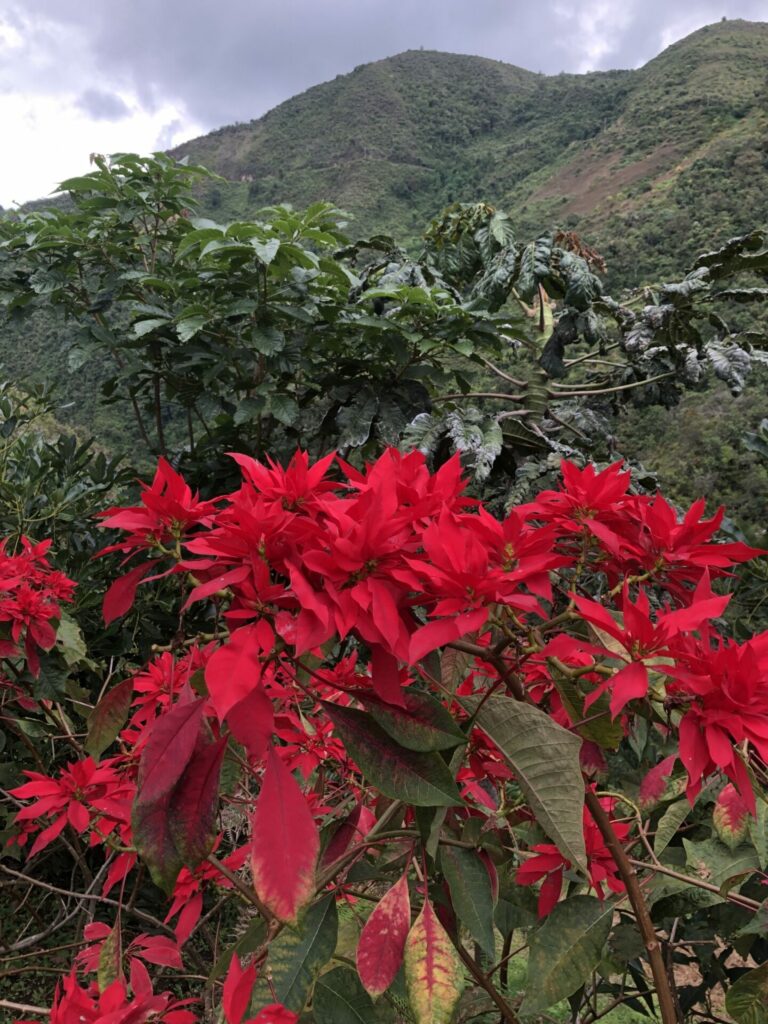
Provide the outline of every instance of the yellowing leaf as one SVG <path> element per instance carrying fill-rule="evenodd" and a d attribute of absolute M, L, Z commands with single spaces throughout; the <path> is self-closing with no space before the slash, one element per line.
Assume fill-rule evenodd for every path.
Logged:
<path fill-rule="evenodd" d="M 460 959 L 448 935 L 438 919 L 428 899 L 408 935 L 405 947 L 405 974 L 409 1000 L 417 1024 L 449 1024 L 463 988 L 463 971 Z"/>

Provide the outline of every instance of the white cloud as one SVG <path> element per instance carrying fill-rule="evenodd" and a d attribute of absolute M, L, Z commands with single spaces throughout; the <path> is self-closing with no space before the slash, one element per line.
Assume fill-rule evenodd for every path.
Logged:
<path fill-rule="evenodd" d="M 0 164 L 0 205 L 7 207 L 50 194 L 62 179 L 87 172 L 89 154 L 128 151 L 146 152 L 171 146 L 201 133 L 203 129 L 174 104 L 166 103 L 151 113 L 143 112 L 134 97 L 119 95 L 130 110 L 129 115 L 113 121 L 89 117 L 77 104 L 75 94 L 27 97 L 0 93 L 0 124 L 11 126 L 5 147 L 5 158 Z"/>

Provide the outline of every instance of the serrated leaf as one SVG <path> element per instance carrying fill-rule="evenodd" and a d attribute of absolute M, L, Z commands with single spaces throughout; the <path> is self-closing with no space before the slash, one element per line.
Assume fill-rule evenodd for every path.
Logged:
<path fill-rule="evenodd" d="M 590 977 L 601 958 L 610 932 L 614 909 L 613 901 L 601 901 L 592 896 L 576 895 L 557 904 L 541 927 L 530 936 L 528 967 L 528 981 L 525 998 L 521 1008 L 522 1014 L 534 1014 L 544 1010 L 577 991 Z"/>
<path fill-rule="evenodd" d="M 728 1014 L 739 1024 L 768 1024 L 768 961 L 742 976 L 730 987 L 726 995 L 725 1003 Z"/>
<path fill-rule="evenodd" d="M 451 749 L 467 742 L 467 738 L 451 715 L 439 701 L 428 693 L 407 688 L 402 693 L 405 708 L 366 696 L 365 703 L 376 722 L 400 745 L 410 750 L 425 752 Z"/>
<path fill-rule="evenodd" d="M 396 743 L 369 714 L 326 702 L 321 702 L 348 751 L 370 782 L 384 794 L 415 806 L 430 807 L 453 806 L 463 803 L 450 770 L 437 752 L 424 753 L 408 750 Z"/>
<path fill-rule="evenodd" d="M 448 935 L 438 919 L 428 899 L 408 935 L 405 948 L 405 972 L 408 995 L 416 1024 L 449 1024 L 463 988 L 463 971 L 460 959 Z"/>
<path fill-rule="evenodd" d="M 330 959 L 336 947 L 338 931 L 338 919 L 334 895 L 330 895 L 311 906 L 296 929 L 286 929 L 270 944 L 267 964 L 277 1001 L 299 1014 L 304 1006 L 311 986 L 324 966 Z"/>
<path fill-rule="evenodd" d="M 452 905 L 458 919 L 467 929 L 474 940 L 489 957 L 493 957 L 495 951 L 494 922 L 494 905 L 490 879 L 487 869 L 475 851 L 445 844 L 440 851 L 440 865 L 449 887 Z"/>
<path fill-rule="evenodd" d="M 579 759 L 581 739 L 557 724 L 544 712 L 535 707 L 495 693 L 490 698 L 478 697 L 461 698 L 460 702 L 472 714 L 479 708 L 475 722 L 493 741 L 513 769 L 517 780 L 538 822 L 568 860 L 586 875 L 587 866 L 583 832 L 584 789 Z"/>

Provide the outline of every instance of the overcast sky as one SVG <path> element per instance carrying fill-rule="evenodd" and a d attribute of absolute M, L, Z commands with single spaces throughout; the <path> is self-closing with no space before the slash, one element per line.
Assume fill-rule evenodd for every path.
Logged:
<path fill-rule="evenodd" d="M 768 0 L 388 0 L 0 0 L 0 206 L 48 194 L 59 180 L 87 171 L 89 152 L 148 151 L 164 148 L 228 123 L 251 120 L 292 95 L 363 63 L 417 47 L 486 56 L 545 72 L 637 67 L 692 30 L 726 16 L 768 21 Z"/>

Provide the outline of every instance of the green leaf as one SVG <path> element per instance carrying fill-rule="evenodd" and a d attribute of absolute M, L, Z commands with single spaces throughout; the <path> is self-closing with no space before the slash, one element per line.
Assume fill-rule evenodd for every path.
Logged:
<path fill-rule="evenodd" d="M 275 238 L 262 242 L 254 238 L 250 242 L 261 262 L 268 265 L 273 261 L 280 247 L 280 240 Z"/>
<path fill-rule="evenodd" d="M 709 839 L 699 842 L 693 842 L 684 838 L 683 843 L 686 854 L 686 864 L 698 876 L 719 887 L 730 880 L 758 869 L 759 863 L 757 852 L 751 845 L 743 844 L 732 851 L 724 844 L 715 839 Z"/>
<path fill-rule="evenodd" d="M 102 992 L 117 979 L 120 973 L 120 932 L 116 924 L 103 942 L 98 961 L 97 978 L 99 991 Z"/>
<path fill-rule="evenodd" d="M 674 803 L 668 807 L 660 819 L 656 831 L 654 842 L 654 851 L 657 857 L 665 850 L 692 809 L 687 799 Z"/>
<path fill-rule="evenodd" d="M 127 719 L 133 694 L 133 679 L 126 679 L 110 690 L 104 695 L 88 717 L 88 733 L 85 745 L 86 752 L 97 758 L 106 750 L 116 738 Z"/>
<path fill-rule="evenodd" d="M 269 399 L 269 410 L 276 420 L 284 425 L 289 426 L 295 424 L 299 414 L 299 408 L 295 400 L 288 395 L 279 393 L 272 393 Z"/>
<path fill-rule="evenodd" d="M 495 941 L 493 924 L 494 907 L 490 879 L 487 869 L 476 852 L 459 847 L 443 846 L 440 853 L 440 865 L 449 887 L 452 905 L 458 918 L 481 948 L 489 957 L 493 957 L 495 950 Z"/>
<path fill-rule="evenodd" d="M 166 326 L 169 322 L 169 318 L 150 318 L 134 323 L 132 330 L 133 336 L 138 339 L 159 328 Z"/>
<path fill-rule="evenodd" d="M 581 739 L 557 724 L 544 712 L 535 707 L 495 693 L 488 699 L 481 697 L 461 698 L 460 702 L 471 714 L 477 710 L 476 724 L 492 739 L 512 768 L 519 784 L 538 822 L 568 860 L 586 875 L 587 866 L 583 832 L 584 787 L 579 760 Z"/>
<path fill-rule="evenodd" d="M 739 1024 L 768 1024 L 768 961 L 742 976 L 731 986 L 726 995 L 725 1003 L 728 1014 Z"/>
<path fill-rule="evenodd" d="M 297 929 L 284 929 L 269 947 L 268 967 L 277 1001 L 296 1013 L 303 1009 L 311 986 L 322 968 L 330 959 L 336 947 L 338 931 L 338 919 L 334 895 L 330 895 L 309 907 Z"/>
<path fill-rule="evenodd" d="M 544 1010 L 577 991 L 588 979 L 600 961 L 610 932 L 614 909 L 614 901 L 601 901 L 592 896 L 577 895 L 557 904 L 541 927 L 534 932 L 530 939 L 526 995 L 520 1011 L 524 1014 L 534 1014 Z"/>
<path fill-rule="evenodd" d="M 277 328 L 270 326 L 264 326 L 259 328 L 255 328 L 251 333 L 251 341 L 256 351 L 266 356 L 271 356 L 283 350 L 285 343 L 285 336 L 283 332 Z"/>
<path fill-rule="evenodd" d="M 355 972 L 343 967 L 338 967 L 321 975 L 316 984 L 313 999 L 313 1013 L 315 1024 L 373 1024 L 383 1018 L 371 998 L 362 986 Z"/>
<path fill-rule="evenodd" d="M 381 701 L 372 696 L 365 696 L 365 703 L 376 722 L 400 745 L 410 750 L 425 752 L 451 749 L 467 742 L 467 738 L 451 715 L 436 698 L 430 694 L 412 689 L 401 691 L 405 704 L 404 708 Z"/>
<path fill-rule="evenodd" d="M 369 714 L 325 702 L 321 702 L 339 734 L 346 748 L 369 781 L 385 795 L 416 806 L 431 807 L 454 806 L 463 802 L 449 769 L 438 753 L 407 750 L 394 741 Z"/>

